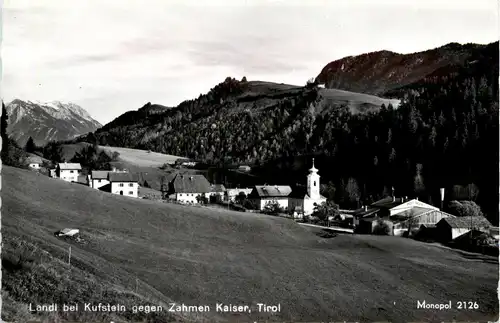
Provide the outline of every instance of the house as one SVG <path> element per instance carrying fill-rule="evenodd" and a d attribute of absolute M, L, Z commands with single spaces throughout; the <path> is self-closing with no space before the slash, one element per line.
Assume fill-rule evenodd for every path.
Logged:
<path fill-rule="evenodd" d="M 230 201 L 234 202 L 237 196 L 241 193 L 245 194 L 245 196 L 247 196 L 252 192 L 253 188 L 234 188 L 230 189 L 227 189 L 225 194 L 224 199 L 226 201 Z"/>
<path fill-rule="evenodd" d="M 317 88 L 321 88 L 324 89 L 325 88 L 325 84 L 317 84 Z"/>
<path fill-rule="evenodd" d="M 262 186 L 255 186 L 252 190 L 248 197 L 250 199 L 255 201 L 257 205 L 259 210 L 263 210 L 268 203 L 273 203 L 277 202 L 281 208 L 287 209 L 289 205 L 289 200 L 288 196 L 291 194 L 292 190 L 290 186 L 274 186 L 264 185 Z"/>
<path fill-rule="evenodd" d="M 69 163 L 63 162 L 65 163 L 58 163 L 56 170 L 56 176 L 61 179 L 70 182 L 76 182 L 78 179 L 78 177 L 82 168 L 80 164 L 78 163 Z"/>
<path fill-rule="evenodd" d="M 211 198 L 217 198 L 221 201 L 222 201 L 225 195 L 226 189 L 223 184 L 213 184 L 209 187 L 211 188 L 211 192 L 209 194 Z"/>
<path fill-rule="evenodd" d="M 49 169 L 49 177 L 53 178 L 57 178 L 57 176 L 56 169 Z"/>
<path fill-rule="evenodd" d="M 240 165 L 238 168 L 239 171 L 247 172 L 251 171 L 251 167 L 247 165 Z"/>
<path fill-rule="evenodd" d="M 374 232 L 380 220 L 384 221 L 390 228 L 390 235 L 402 236 L 407 232 L 412 231 L 408 234 L 412 234 L 418 231 L 422 225 L 426 226 L 430 226 L 434 225 L 442 219 L 455 216 L 442 211 L 438 208 L 415 199 L 409 199 L 406 197 L 397 198 L 393 196 L 387 197 L 373 203 L 369 206 L 365 206 L 353 213 L 357 232 L 370 234 Z"/>
<path fill-rule="evenodd" d="M 443 219 L 450 218 L 454 218 L 455 216 L 439 210 L 421 207 L 417 206 L 407 210 L 400 212 L 389 217 L 389 219 L 393 224 L 393 235 L 401 236 L 408 232 L 409 235 L 412 235 L 419 231 L 422 225 L 428 228 L 434 226 Z"/>
<path fill-rule="evenodd" d="M 306 187 L 295 187 L 289 197 L 289 207 L 300 210 L 304 215 L 310 215 L 314 212 L 315 204 L 321 205 L 326 202 L 327 198 L 320 194 L 320 176 L 318 173 L 318 169 L 315 168 L 314 161 L 314 157 L 312 160 L 312 167 L 309 171 L 306 181 Z"/>
<path fill-rule="evenodd" d="M 109 172 L 108 175 L 107 180 L 109 184 L 102 186 L 101 189 L 105 188 L 113 194 L 123 195 L 129 197 L 138 197 L 138 177 L 134 174 L 126 172 Z"/>
<path fill-rule="evenodd" d="M 40 169 L 43 161 L 41 160 L 43 159 L 38 156 L 29 156 L 27 159 L 28 165 L 31 169 L 38 170 Z"/>
<path fill-rule="evenodd" d="M 108 184 L 109 184 L 108 176 L 109 172 L 110 171 L 92 171 L 90 177 L 91 175 L 90 186 L 93 188 L 98 189 Z"/>
<path fill-rule="evenodd" d="M 198 197 L 204 197 L 208 198 L 212 191 L 211 186 L 207 179 L 202 175 L 189 175 L 177 174 L 174 178 L 169 184 L 168 192 L 169 198 L 173 199 L 179 202 L 189 204 L 196 204 L 200 202 Z"/>
<path fill-rule="evenodd" d="M 492 226 L 490 222 L 483 216 L 468 216 L 464 217 L 450 217 L 441 219 L 436 225 L 439 235 L 440 239 L 445 242 L 451 241 L 460 236 L 468 232 L 473 229 L 475 230 L 489 233 Z"/>

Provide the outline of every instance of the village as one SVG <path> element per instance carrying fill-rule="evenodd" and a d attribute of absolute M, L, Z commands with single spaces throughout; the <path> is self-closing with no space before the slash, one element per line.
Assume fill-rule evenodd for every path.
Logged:
<path fill-rule="evenodd" d="M 444 189 L 440 189 L 441 207 L 437 207 L 407 196 L 395 196 L 393 188 L 392 195 L 356 209 L 349 210 L 341 209 L 330 210 L 331 203 L 320 192 L 320 179 L 319 170 L 315 167 L 313 158 L 308 173 L 304 178 L 305 185 L 292 188 L 288 185 L 260 185 L 242 188 L 227 188 L 221 184 L 210 183 L 204 175 L 176 173 L 171 180 L 165 183 L 165 192 L 156 192 L 158 199 L 164 202 L 175 203 L 191 207 L 207 207 L 257 213 L 264 213 L 289 218 L 300 224 L 325 228 L 332 232 L 358 234 L 388 235 L 414 238 L 426 241 L 450 244 L 475 236 L 485 235 L 491 239 L 488 243 L 498 249 L 499 228 L 494 226 L 483 216 L 456 216 L 443 211 Z M 48 170 L 50 177 L 71 183 L 84 185 L 105 192 L 131 198 L 149 198 L 141 190 L 151 192 L 145 180 L 141 180 L 139 175 L 125 169 L 93 170 L 87 175 L 82 175 L 82 165 L 78 163 L 64 162 L 56 164 L 56 168 Z M 42 160 L 37 156 L 29 158 L 29 168 L 36 171 L 41 168 Z M 178 165 L 184 167 L 193 167 L 197 163 L 187 160 L 181 160 Z M 249 173 L 250 167 L 242 164 L 237 171 Z"/>

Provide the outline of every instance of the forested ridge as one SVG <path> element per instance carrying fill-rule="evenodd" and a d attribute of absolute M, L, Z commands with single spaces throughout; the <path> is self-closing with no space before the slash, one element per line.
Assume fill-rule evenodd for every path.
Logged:
<path fill-rule="evenodd" d="M 394 186 L 397 195 L 417 197 L 433 204 L 439 204 L 439 188 L 473 183 L 478 189 L 477 200 L 492 222 L 498 223 L 498 42 L 473 51 L 466 62 L 443 66 L 415 82 L 398 89 L 394 89 L 384 95 L 403 99 L 399 107 L 383 106 L 377 111 L 353 114 L 346 106 L 330 105 L 323 99 L 319 89 L 307 86 L 290 89 L 270 89 L 264 93 L 256 91 L 251 82 L 229 78 L 195 100 L 185 101 L 175 108 L 150 108 L 149 104 L 138 111 L 128 112 L 82 140 L 106 145 L 145 149 L 192 158 L 213 164 L 242 163 L 255 165 L 254 173 L 266 177 L 266 182 L 279 184 L 303 182 L 312 155 L 316 157 L 323 183 L 329 183 L 329 189 L 344 204 L 353 203 L 352 199 L 359 199 L 361 203 L 380 197 Z M 347 199 L 342 192 L 354 190 L 358 192 Z"/>

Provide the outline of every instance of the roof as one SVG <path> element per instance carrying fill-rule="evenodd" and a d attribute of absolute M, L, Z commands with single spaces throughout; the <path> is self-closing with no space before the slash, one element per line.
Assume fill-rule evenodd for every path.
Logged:
<path fill-rule="evenodd" d="M 490 222 L 483 216 L 476 216 L 470 217 L 466 216 L 464 217 L 449 217 L 441 219 L 438 223 L 447 223 L 450 227 L 455 228 L 470 228 L 472 223 L 472 227 L 477 227 L 481 228 L 486 227 L 490 227 L 492 226 Z"/>
<path fill-rule="evenodd" d="M 371 204 L 371 206 L 375 206 L 377 207 L 390 209 L 406 202 L 408 201 L 402 202 L 401 200 L 403 199 L 399 198 L 395 198 L 393 202 L 393 196 L 388 196 Z"/>
<path fill-rule="evenodd" d="M 109 171 L 92 171 L 91 174 L 92 179 L 107 179 Z"/>
<path fill-rule="evenodd" d="M 170 190 L 175 193 L 211 193 L 211 186 L 207 179 L 202 175 L 183 175 L 179 174 L 172 180 Z"/>
<path fill-rule="evenodd" d="M 64 162 L 66 163 L 59 163 L 58 165 L 59 169 L 64 170 L 81 170 L 82 168 L 80 164 L 81 163 L 68 163 Z"/>
<path fill-rule="evenodd" d="M 214 184 L 212 185 L 211 186 L 211 192 L 225 192 L 226 190 L 227 189 L 223 186 L 225 185 L 219 184 Z"/>
<path fill-rule="evenodd" d="M 108 180 L 111 182 L 138 182 L 138 177 L 136 174 L 121 172 L 109 172 L 108 175 Z"/>
<path fill-rule="evenodd" d="M 432 209 L 425 208 L 419 207 L 414 207 L 412 208 L 393 215 L 389 218 L 394 221 L 399 221 L 406 220 L 411 217 L 417 217 L 429 212 L 436 212 L 436 210 Z"/>
<path fill-rule="evenodd" d="M 362 208 L 358 209 L 353 212 L 352 213 L 353 216 L 358 217 L 368 217 L 373 215 L 379 211 L 381 210 L 378 208 L 371 207 L 367 207 L 366 211 L 364 208 Z"/>
<path fill-rule="evenodd" d="M 262 186 L 255 186 L 253 191 L 255 191 L 258 196 L 261 197 L 288 197 L 292 192 L 292 190 L 290 186 L 272 186 L 264 185 Z"/>
<path fill-rule="evenodd" d="M 63 229 L 59 232 L 65 234 L 72 232 L 70 231 L 77 231 L 77 232 L 80 230 L 76 229 L 66 228 L 64 229 Z"/>
<path fill-rule="evenodd" d="M 38 156 L 29 156 L 27 159 L 28 163 L 32 164 L 33 163 L 37 163 L 41 164 L 43 159 Z"/>
<path fill-rule="evenodd" d="M 288 195 L 288 197 L 298 199 L 308 199 L 310 198 L 307 192 L 307 187 L 303 186 L 294 186 L 290 195 Z M 320 198 L 322 199 L 326 199 L 327 198 L 320 194 Z"/>

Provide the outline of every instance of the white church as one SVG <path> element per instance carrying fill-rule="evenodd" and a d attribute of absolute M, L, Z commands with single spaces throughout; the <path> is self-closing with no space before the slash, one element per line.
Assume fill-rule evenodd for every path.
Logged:
<path fill-rule="evenodd" d="M 309 174 L 307 176 L 307 184 L 305 190 L 298 188 L 293 190 L 289 197 L 289 208 L 294 208 L 298 214 L 302 213 L 305 215 L 309 215 L 313 213 L 314 209 L 314 204 L 320 205 L 326 202 L 327 198 L 320 194 L 320 176 L 317 169 L 314 164 L 314 157 L 312 160 L 312 167 L 309 171 Z"/>
<path fill-rule="evenodd" d="M 312 166 L 307 177 L 306 187 L 298 187 L 293 189 L 289 186 L 266 185 L 260 186 L 255 186 L 249 196 L 249 198 L 255 200 L 260 210 L 264 209 L 266 204 L 270 202 L 277 202 L 281 207 L 295 210 L 298 215 L 309 215 L 313 213 L 315 204 L 319 205 L 326 202 L 326 198 L 320 194 L 320 175 L 314 165 L 314 157 L 312 161 Z"/>

